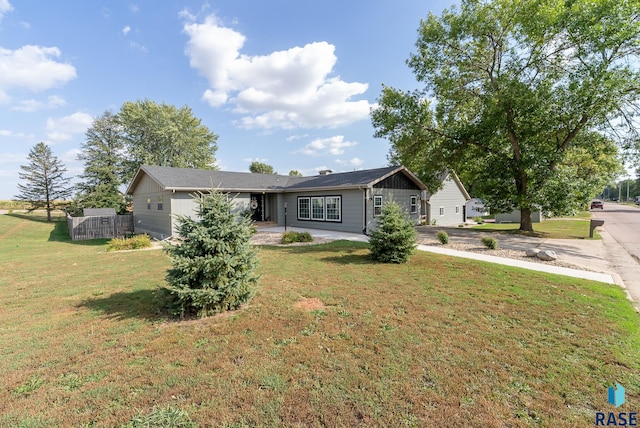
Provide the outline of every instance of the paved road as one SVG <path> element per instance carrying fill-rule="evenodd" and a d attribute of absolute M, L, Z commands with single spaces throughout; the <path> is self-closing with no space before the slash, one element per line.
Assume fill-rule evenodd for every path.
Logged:
<path fill-rule="evenodd" d="M 592 210 L 592 218 L 605 220 L 604 228 L 611 236 L 616 241 L 625 248 L 626 251 L 638 260 L 640 260 L 640 208 L 616 203 L 605 202 L 603 210 Z"/>

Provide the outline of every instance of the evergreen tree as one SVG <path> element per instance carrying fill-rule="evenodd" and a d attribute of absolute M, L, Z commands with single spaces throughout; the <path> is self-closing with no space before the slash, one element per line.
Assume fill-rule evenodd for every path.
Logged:
<path fill-rule="evenodd" d="M 251 247 L 250 239 L 253 232 L 250 218 L 239 217 L 232 213 L 232 203 L 221 193 L 212 188 L 211 194 L 201 194 L 194 196 L 197 203 L 197 220 L 186 216 L 178 216 L 178 232 L 182 241 L 177 245 L 170 245 L 165 248 L 173 260 L 173 267 L 168 270 L 167 283 L 161 286 L 167 296 L 169 308 L 176 314 L 205 316 L 237 308 L 248 300 L 254 295 L 259 276 L 256 271 L 258 261 L 255 250 Z"/>
<path fill-rule="evenodd" d="M 393 202 L 388 202 L 383 206 L 381 215 L 377 217 L 377 227 L 371 235 L 369 240 L 370 244 L 371 257 L 376 261 L 386 263 L 405 263 L 414 252 L 417 241 L 417 234 L 414 225 L 402 211 L 399 205 Z"/>
<path fill-rule="evenodd" d="M 68 183 L 70 179 L 64 176 L 67 171 L 63 165 L 52 153 L 49 147 L 45 143 L 40 142 L 30 150 L 28 157 L 29 164 L 20 166 L 23 172 L 19 173 L 19 178 L 28 182 L 25 184 L 18 184 L 19 194 L 15 196 L 18 200 L 30 202 L 34 210 L 46 206 L 47 214 L 47 220 L 51 222 L 51 211 L 53 209 L 53 201 L 67 198 L 71 192 Z"/>
<path fill-rule="evenodd" d="M 118 214 L 124 214 L 126 210 L 126 200 L 119 188 L 123 183 L 122 179 L 124 175 L 123 166 L 123 160 L 124 142 L 122 132 L 122 128 L 119 124 L 115 115 L 107 110 L 103 115 L 95 119 L 92 125 L 86 132 L 86 140 L 82 145 L 82 151 L 77 158 L 84 163 L 84 171 L 80 177 L 81 181 L 77 186 L 79 191 L 74 204 L 76 210 L 80 211 L 84 208 L 115 208 Z"/>

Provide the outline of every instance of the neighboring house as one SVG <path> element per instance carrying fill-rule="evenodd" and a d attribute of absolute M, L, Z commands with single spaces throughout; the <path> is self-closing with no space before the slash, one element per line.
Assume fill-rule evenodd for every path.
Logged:
<path fill-rule="evenodd" d="M 519 209 L 517 209 L 509 213 L 501 213 L 495 215 L 495 223 L 520 223 L 521 219 L 521 213 Z M 531 215 L 533 223 L 539 223 L 545 220 L 545 216 L 539 211 L 533 211 Z"/>
<path fill-rule="evenodd" d="M 399 166 L 340 173 L 323 172 L 318 176 L 302 177 L 153 166 L 141 166 L 125 193 L 133 196 L 135 233 L 147 233 L 161 240 L 177 233 L 176 215 L 194 215 L 196 206 L 192 194 L 214 188 L 234 198 L 234 208 L 237 213 L 250 213 L 255 222 L 270 221 L 280 226 L 287 226 L 361 233 L 368 233 L 375 227 L 376 219 L 385 203 L 391 200 L 399 204 L 417 224 L 421 217 L 421 198 L 428 195 L 425 185 L 405 167 Z M 444 190 L 433 195 L 431 199 L 443 204 L 458 198 L 451 197 L 449 188 L 446 184 Z M 455 212 L 455 205 L 445 206 L 447 211 Z M 456 222 L 463 216 L 459 213 Z"/>
<path fill-rule="evenodd" d="M 489 210 L 486 208 L 483 200 L 478 198 L 473 198 L 466 202 L 466 217 L 469 218 L 487 216 L 490 214 Z"/>
<path fill-rule="evenodd" d="M 423 217 L 427 224 L 433 225 L 444 226 L 458 225 L 465 222 L 466 218 L 464 212 L 466 203 L 470 198 L 462 183 L 453 171 L 450 171 L 441 175 L 442 188 L 434 194 L 430 194 L 427 190 L 423 196 Z"/>

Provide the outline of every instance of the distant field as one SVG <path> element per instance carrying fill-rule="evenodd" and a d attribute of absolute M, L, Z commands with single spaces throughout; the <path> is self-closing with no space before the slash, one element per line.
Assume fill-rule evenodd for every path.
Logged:
<path fill-rule="evenodd" d="M 369 261 L 367 245 L 344 241 L 309 247 L 264 247 L 259 250 L 262 278 L 257 296 L 244 309 L 204 320 L 169 321 L 156 310 L 154 292 L 171 263 L 161 250 L 105 253 L 106 240 L 70 242 L 64 221 L 46 222 L 36 216 L 0 215 L 0 427 L 121 426 L 136 418 L 149 421 L 149 415 L 184 413 L 197 426 L 245 427 L 262 426 L 569 427 L 594 426 L 596 411 L 618 411 L 607 403 L 607 387 L 619 381 L 628 391 L 623 411 L 640 410 L 640 315 L 633 310 L 620 287 L 420 252 L 407 265 L 379 265 Z"/>
<path fill-rule="evenodd" d="M 0 200 L 0 209 L 5 210 L 28 210 L 32 208 L 32 204 L 21 201 L 9 200 Z M 64 205 L 67 202 L 54 201 L 54 206 Z"/>

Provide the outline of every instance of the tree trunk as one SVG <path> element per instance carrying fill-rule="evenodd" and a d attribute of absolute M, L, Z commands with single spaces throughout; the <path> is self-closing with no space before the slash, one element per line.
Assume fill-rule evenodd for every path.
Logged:
<path fill-rule="evenodd" d="M 521 215 L 520 226 L 519 230 L 523 231 L 532 232 L 533 232 L 532 215 L 531 208 L 521 208 Z"/>

